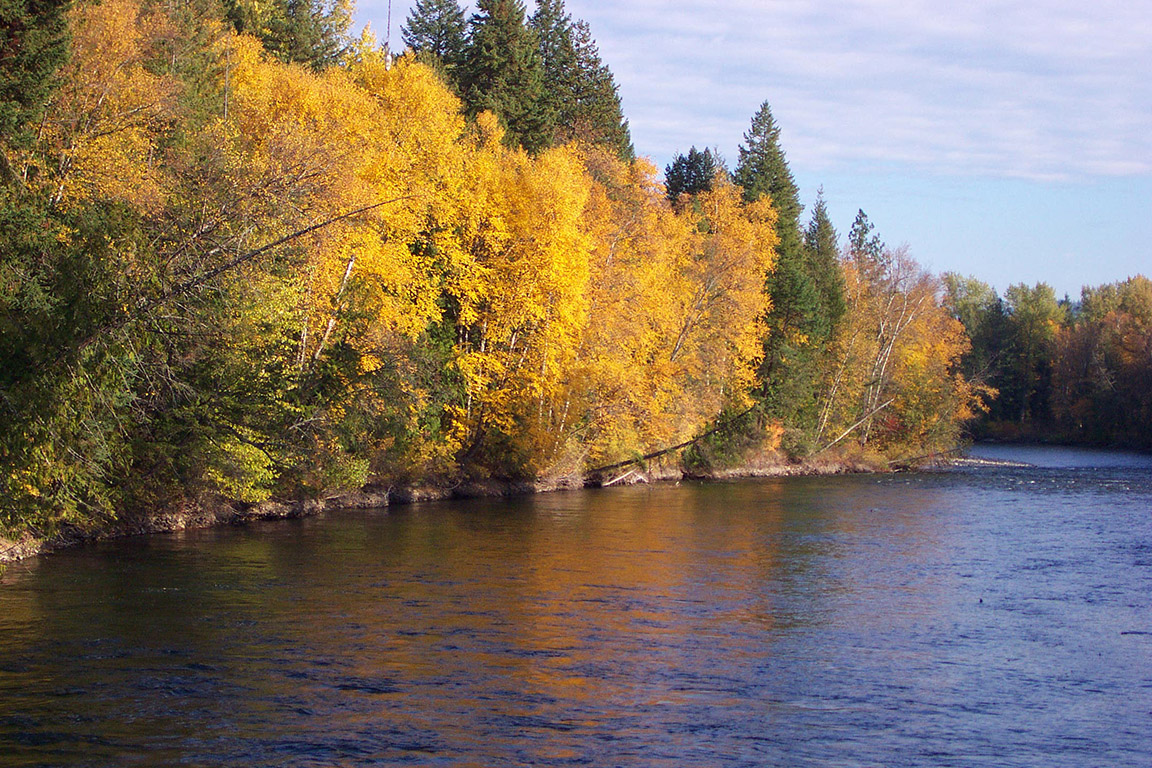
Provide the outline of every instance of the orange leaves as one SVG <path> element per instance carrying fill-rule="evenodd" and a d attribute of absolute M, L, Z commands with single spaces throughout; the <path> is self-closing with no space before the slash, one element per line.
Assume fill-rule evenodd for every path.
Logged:
<path fill-rule="evenodd" d="M 190 77 L 157 52 L 173 50 L 179 25 L 167 23 L 163 4 L 144 13 L 140 0 L 105 0 L 74 11 L 76 54 L 48 125 L 61 201 L 114 199 L 135 207 L 147 221 L 153 281 L 133 306 L 156 306 L 148 293 L 191 284 L 204 290 L 177 311 L 202 311 L 231 370 L 257 370 L 276 403 L 258 402 L 283 421 L 251 427 L 329 452 L 378 450 L 397 466 L 464 464 L 499 473 L 532 474 L 616 458 L 688 439 L 724 408 L 746 402 L 769 308 L 763 285 L 774 264 L 775 214 L 767 202 L 745 205 L 737 188 L 723 179 L 679 213 L 668 206 L 654 168 L 642 161 L 630 165 L 597 150 L 561 147 L 533 156 L 505 147 L 496 116 L 484 113 L 467 126 L 458 101 L 429 68 L 403 57 L 390 68 L 366 41 L 344 65 L 319 72 L 273 60 L 255 39 L 219 30 L 207 36 L 194 83 L 210 94 L 193 97 Z M 213 484 L 238 499 L 272 488 L 278 471 L 241 445 L 221 445 Z M 285 243 L 253 259 L 241 258 L 283 238 Z M 198 352 L 190 335 L 188 361 Z"/>

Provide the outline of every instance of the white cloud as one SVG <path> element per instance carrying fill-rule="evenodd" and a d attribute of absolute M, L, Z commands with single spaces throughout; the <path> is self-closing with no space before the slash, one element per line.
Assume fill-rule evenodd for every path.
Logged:
<path fill-rule="evenodd" d="M 638 151 L 662 162 L 691 145 L 716 145 L 730 158 L 761 101 L 770 101 L 793 166 L 816 170 L 896 163 L 931 172 L 1040 179 L 1152 173 L 1152 15 L 1145 0 L 1048 0 L 1044 2 L 901 0 L 723 0 L 693 2 L 567 0 L 568 11 L 587 20 L 620 85 Z M 386 0 L 362 1 L 359 16 L 382 32 Z M 393 3 L 393 41 L 409 10 L 410 0 Z"/>

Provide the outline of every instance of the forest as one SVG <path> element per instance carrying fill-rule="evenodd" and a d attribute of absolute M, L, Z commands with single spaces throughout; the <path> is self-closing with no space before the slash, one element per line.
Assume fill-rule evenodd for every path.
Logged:
<path fill-rule="evenodd" d="M 1047 283 L 1009 285 L 1003 297 L 977 278 L 945 274 L 946 301 L 954 315 L 963 323 L 973 343 L 962 364 L 966 375 L 994 387 L 998 393 L 983 418 L 972 427 L 974 435 L 983 439 L 1040 441 L 1149 450 L 1152 446 L 1148 425 L 1152 423 L 1152 281 L 1141 274 L 1112 284 L 1084 287 L 1079 299 L 1059 298 Z"/>
<path fill-rule="evenodd" d="M 1044 419 L 1083 439 L 1140 441 L 1147 420 L 1151 294 L 1144 278 L 1087 292 L 1076 308 L 1052 299 L 1050 289 L 1013 287 L 1003 300 L 976 279 L 931 275 L 904 248 L 885 245 L 862 210 L 842 243 L 819 196 L 806 217 L 767 101 L 753 116 L 733 170 L 713 150 L 692 148 L 660 171 L 634 151 L 614 79 L 585 23 L 571 18 L 561 0 L 481 0 L 469 18 L 454 0 L 420 0 L 403 26 L 404 52 L 394 57 L 367 32 L 351 34 L 351 8 L 341 0 L 76 0 L 3 0 L 0 51 L 0 531 L 10 536 L 98 526 L 122 516 L 202 506 L 325 497 L 355 488 L 474 480 L 579 478 L 680 445 L 662 458 L 699 475 L 769 457 L 785 463 L 834 454 L 882 466 L 953 448 L 976 416 L 988 431 Z"/>

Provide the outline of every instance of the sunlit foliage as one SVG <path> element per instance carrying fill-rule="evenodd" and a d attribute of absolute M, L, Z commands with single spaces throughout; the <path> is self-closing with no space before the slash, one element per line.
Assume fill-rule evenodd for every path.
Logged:
<path fill-rule="evenodd" d="M 666 190 L 648 161 L 633 160 L 615 89 L 583 26 L 571 25 L 573 65 L 597 71 L 597 103 L 567 130 L 545 131 L 531 94 L 540 50 L 518 2 L 483 2 L 471 28 L 463 104 L 436 68 L 407 55 L 393 62 L 367 35 L 348 41 L 344 3 L 229 4 L 227 17 L 214 3 L 78 2 L 68 15 L 72 55 L 44 64 L 60 78 L 4 119 L 23 121 L 5 146 L 0 218 L 0 529 L 41 532 L 181 509 L 325 495 L 370 484 L 572 476 L 691 440 L 756 403 L 767 337 L 806 325 L 772 325 L 771 279 L 779 259 L 779 219 L 772 199 L 737 187 L 706 150 L 708 177 Z M 945 442 L 978 401 L 954 370 L 966 342 L 960 325 L 940 311 L 934 282 L 898 253 L 868 272 L 846 265 L 850 318 L 802 373 L 819 397 L 822 441 L 844 435 L 891 452 Z M 812 254 L 819 254 L 821 288 L 839 303 L 841 279 L 831 224 L 814 220 Z M 1119 349 L 1127 349 L 1130 322 L 1103 308 Z M 515 52 L 496 44 L 515 37 Z"/>

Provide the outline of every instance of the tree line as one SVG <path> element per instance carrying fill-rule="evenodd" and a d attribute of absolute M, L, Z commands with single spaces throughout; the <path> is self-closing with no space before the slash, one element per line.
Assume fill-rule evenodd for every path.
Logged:
<path fill-rule="evenodd" d="M 992 287 L 975 278 L 949 274 L 945 276 L 948 307 L 964 325 L 973 342 L 962 363 L 967 376 L 996 389 L 1000 395 L 973 429 L 982 437 L 1013 440 L 1027 439 L 1146 449 L 1152 448 L 1152 436 L 1146 426 L 1152 422 L 1152 281 L 1141 275 L 1114 283 L 1084 288 L 1078 301 L 1059 297 L 1048 283 L 1011 285 L 1001 297 Z"/>
<path fill-rule="evenodd" d="M 949 446 L 989 393 L 959 370 L 969 342 L 940 287 L 905 251 L 884 246 L 861 211 L 843 248 L 819 198 L 807 226 L 767 103 L 754 118 L 733 173 L 708 152 L 690 152 L 683 162 L 712 164 L 677 181 L 677 159 L 664 174 L 633 155 L 616 88 L 584 23 L 570 20 L 559 0 L 541 1 L 531 17 L 517 1 L 485 0 L 464 26 L 456 3 L 422 0 L 404 25 L 408 51 L 395 60 L 368 35 L 350 36 L 348 6 L 330 3 L 103 0 L 6 4 L 0 63 L 0 220 L 0 524 L 8 533 L 100 524 L 123 513 L 156 514 L 182 507 L 318 496 L 372 484 L 576 476 L 689 442 L 684 461 L 700 471 L 768 454 L 799 458 L 834 449 L 888 460 Z"/>

